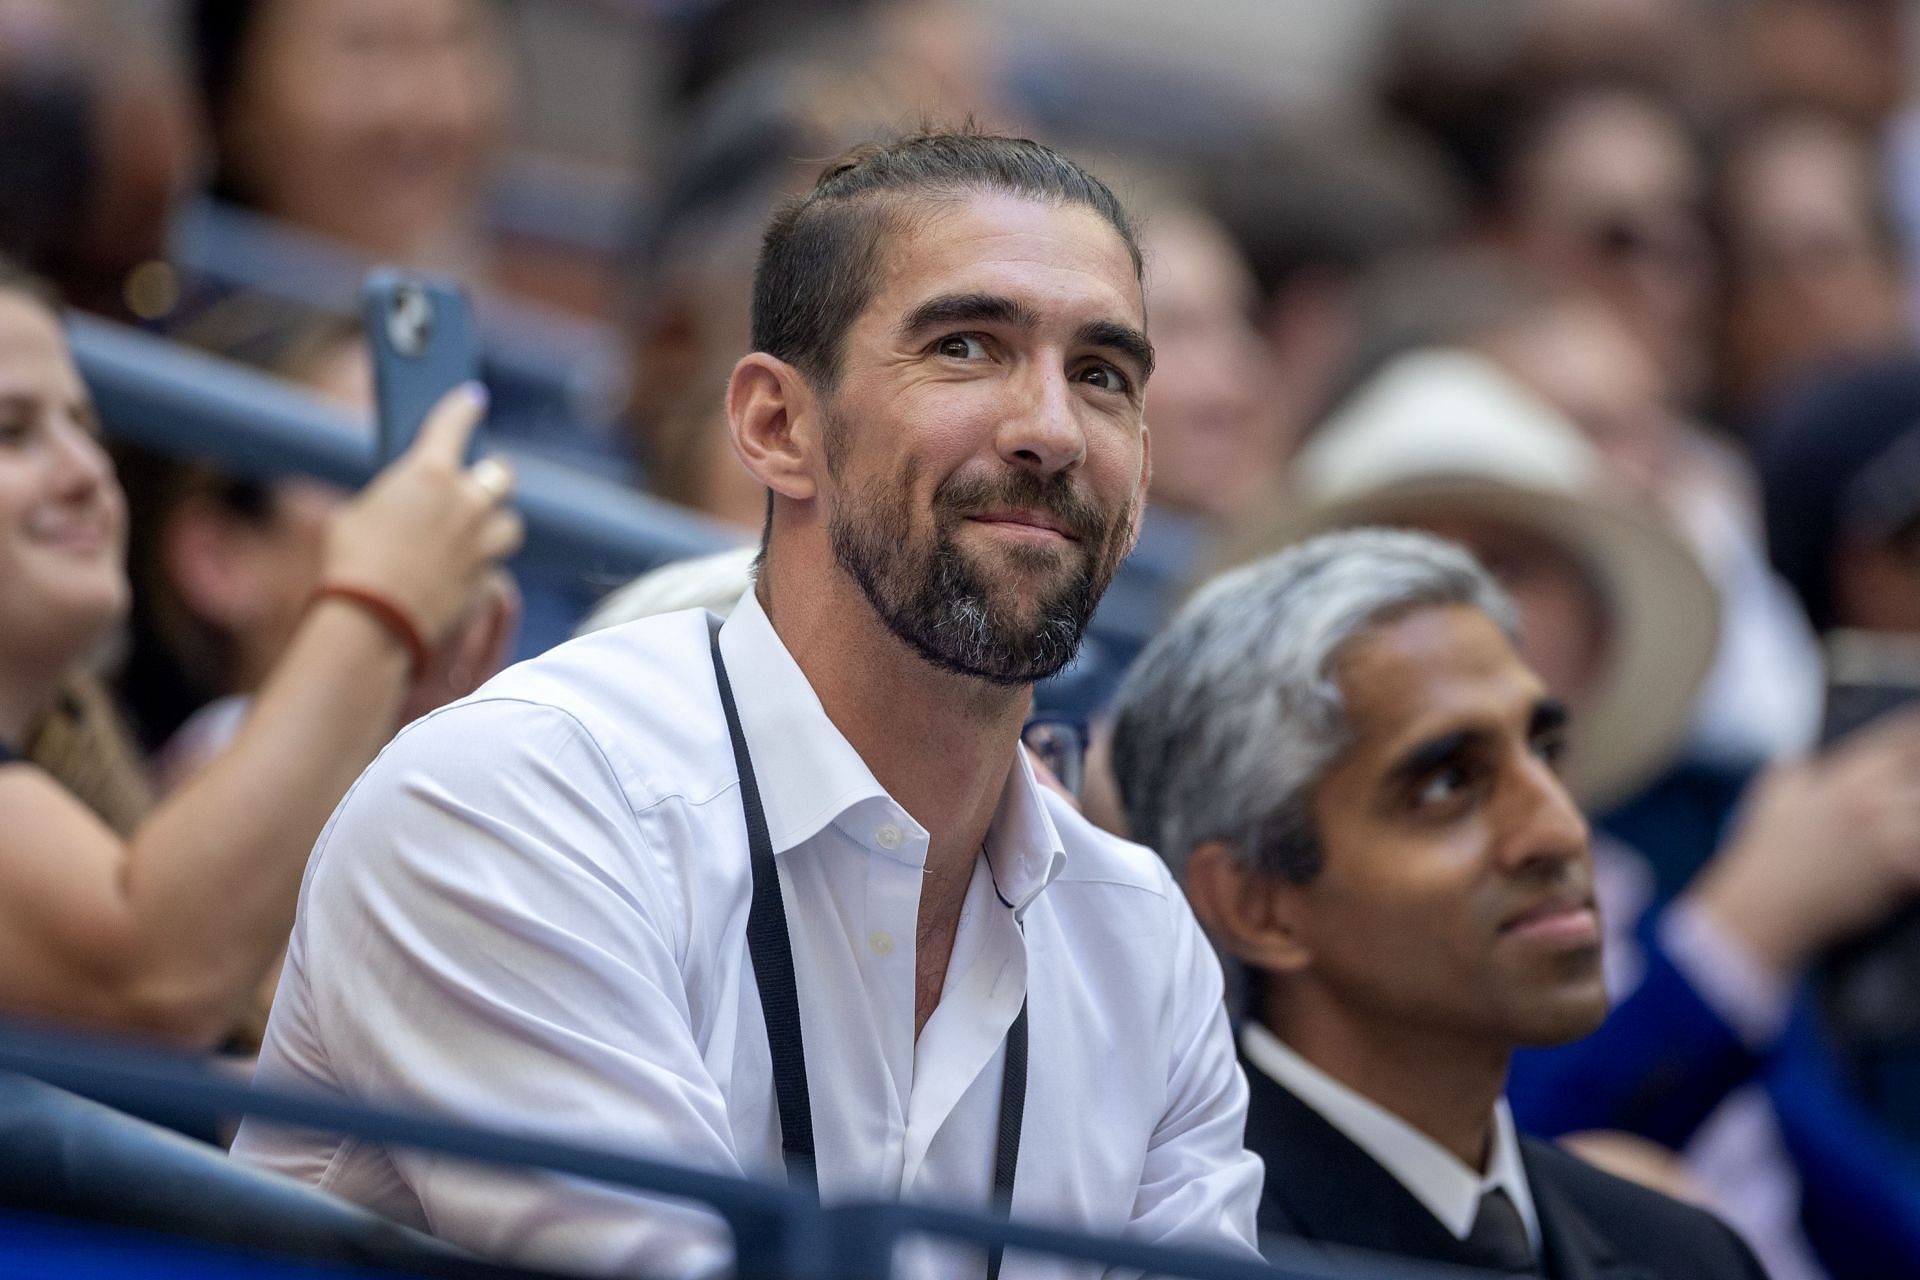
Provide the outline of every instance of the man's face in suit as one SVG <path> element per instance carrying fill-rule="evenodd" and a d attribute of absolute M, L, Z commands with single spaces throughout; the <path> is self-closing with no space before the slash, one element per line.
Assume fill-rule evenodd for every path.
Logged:
<path fill-rule="evenodd" d="M 1348 647 L 1335 670 L 1351 717 L 1352 744 L 1314 790 L 1313 809 L 1323 855 L 1319 872 L 1304 885 L 1267 878 L 1241 885 L 1241 906 L 1208 909 L 1219 896 L 1203 890 L 1196 900 L 1242 958 L 1268 974 L 1266 1020 L 1311 1057 L 1316 1044 L 1471 1045 L 1504 1054 L 1519 1045 L 1562 1043 L 1593 1030 L 1606 1013 L 1587 826 L 1556 773 L 1566 715 L 1497 627 L 1478 609 L 1449 606 L 1415 609 L 1365 633 Z"/>

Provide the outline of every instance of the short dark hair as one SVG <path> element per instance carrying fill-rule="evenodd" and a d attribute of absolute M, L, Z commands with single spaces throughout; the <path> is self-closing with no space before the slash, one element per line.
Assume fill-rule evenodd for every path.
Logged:
<path fill-rule="evenodd" d="M 44 277 L 5 253 L 0 251 L 0 292 L 24 296 L 58 316 L 61 310 L 62 302 L 58 289 Z"/>
<path fill-rule="evenodd" d="M 1096 176 L 1056 150 L 1034 141 L 960 129 L 952 132 L 920 132 L 883 144 L 865 144 L 848 151 L 825 169 L 812 191 L 787 202 L 776 213 L 764 237 L 753 286 L 751 338 L 754 348 L 788 362 L 822 387 L 831 389 L 837 381 L 846 332 L 868 303 L 877 286 L 886 240 L 904 225 L 908 201 L 973 193 L 1006 193 L 1051 203 L 1084 206 L 1101 216 L 1125 242 L 1138 281 L 1144 273 L 1135 225 L 1114 193 Z"/>

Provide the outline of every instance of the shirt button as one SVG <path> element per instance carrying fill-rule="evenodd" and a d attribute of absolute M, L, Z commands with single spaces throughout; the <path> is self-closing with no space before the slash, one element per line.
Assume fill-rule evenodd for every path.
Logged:
<path fill-rule="evenodd" d="M 891 824 L 887 824 L 880 827 L 875 834 L 876 841 L 882 848 L 891 851 L 899 848 L 903 840 L 903 833 L 899 827 Z"/>
<path fill-rule="evenodd" d="M 875 953 L 883 957 L 891 955 L 895 947 L 895 942 L 891 933 L 885 930 L 877 930 L 870 935 L 869 942 L 872 949 Z"/>

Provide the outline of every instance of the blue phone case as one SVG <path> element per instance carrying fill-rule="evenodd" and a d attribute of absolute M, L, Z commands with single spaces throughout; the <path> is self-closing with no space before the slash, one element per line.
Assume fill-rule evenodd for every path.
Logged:
<path fill-rule="evenodd" d="M 406 450 L 417 436 L 430 409 L 454 386 L 480 379 L 480 355 L 477 330 L 465 292 L 454 282 L 385 269 L 369 273 L 362 294 L 364 324 L 373 354 L 377 405 L 377 435 L 382 465 Z M 467 459 L 470 463 L 480 455 L 478 431 L 468 445 Z"/>

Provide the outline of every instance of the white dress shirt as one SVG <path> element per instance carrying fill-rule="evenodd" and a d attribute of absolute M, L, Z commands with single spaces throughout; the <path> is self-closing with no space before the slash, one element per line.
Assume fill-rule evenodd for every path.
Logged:
<path fill-rule="evenodd" d="M 1247 1059 L 1346 1136 L 1393 1176 L 1458 1239 L 1468 1239 L 1484 1193 L 1498 1188 L 1505 1191 L 1519 1213 L 1536 1254 L 1541 1248 L 1540 1222 L 1522 1163 L 1514 1121 L 1504 1098 L 1495 1104 L 1492 1149 L 1485 1173 L 1478 1172 L 1418 1129 L 1309 1062 L 1262 1025 L 1250 1021 L 1241 1026 L 1241 1045 Z"/>
<path fill-rule="evenodd" d="M 352 788 L 315 846 L 262 1057 L 259 1078 L 558 1139 L 633 1150 L 728 1174 L 782 1177 L 770 1051 L 745 939 L 751 869 L 734 761 L 712 671 L 705 612 L 646 619 L 581 638 L 503 673 L 475 694 L 408 727 Z M 915 929 L 929 838 L 837 730 L 750 592 L 720 635 L 780 872 L 799 992 L 823 1201 L 908 1197 L 983 1209 L 989 1203 L 1006 1034 L 1025 996 L 1031 1022 L 1029 1079 L 1013 1213 L 1078 1229 L 1233 1250 L 1251 1257 L 1261 1165 L 1242 1145 L 1247 1092 L 1224 1017 L 1219 965 L 1162 863 L 1151 852 L 1101 833 L 1037 783 L 1018 752 L 967 893 L 940 1001 L 915 1042 Z M 697 1274 L 725 1263 L 711 1221 L 614 1190 L 542 1175 L 488 1171 L 442 1157 L 246 1123 L 235 1156 L 287 1173 L 488 1255 L 602 1271 Z M 1011 1253 L 1008 1277 L 1057 1274 L 1045 1259 Z"/>

